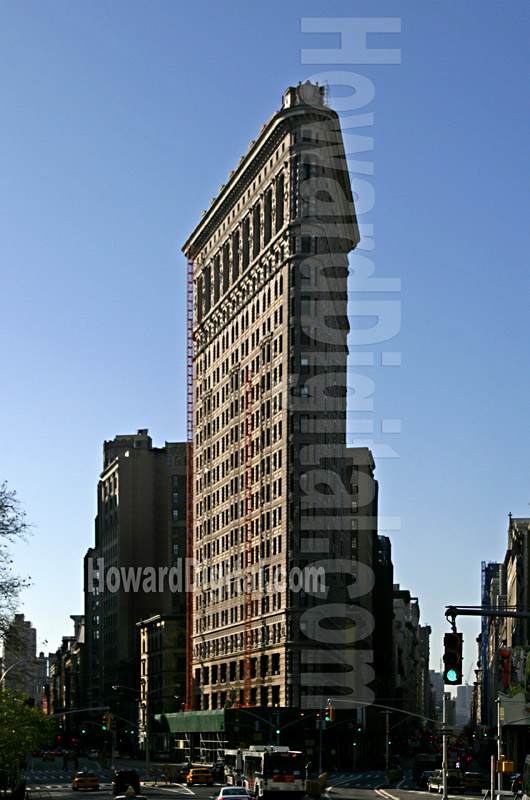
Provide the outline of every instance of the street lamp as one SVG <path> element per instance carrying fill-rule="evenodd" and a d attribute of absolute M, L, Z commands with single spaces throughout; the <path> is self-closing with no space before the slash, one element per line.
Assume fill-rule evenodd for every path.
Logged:
<path fill-rule="evenodd" d="M 144 711 L 144 724 L 145 750 L 145 760 L 146 780 L 148 779 L 149 775 L 149 695 L 170 687 L 175 688 L 180 688 L 180 684 L 178 683 L 166 685 L 149 691 L 145 691 L 145 687 L 147 683 L 146 678 L 140 678 L 142 689 L 137 689 L 129 686 L 117 685 L 112 686 L 112 690 L 125 689 L 139 693 L 141 704 L 143 699 Z"/>
<path fill-rule="evenodd" d="M 145 765 L 146 774 L 145 779 L 148 780 L 149 774 L 149 738 L 148 719 L 149 721 L 148 712 L 148 694 L 146 691 L 145 696 L 145 712 L 143 729 L 144 727 Z M 113 685 L 112 688 L 115 692 L 120 689 L 126 689 L 138 693 L 140 697 L 140 703 L 142 698 L 142 691 L 133 687 L 121 685 Z M 145 678 L 141 679 L 142 684 L 145 684 Z"/>

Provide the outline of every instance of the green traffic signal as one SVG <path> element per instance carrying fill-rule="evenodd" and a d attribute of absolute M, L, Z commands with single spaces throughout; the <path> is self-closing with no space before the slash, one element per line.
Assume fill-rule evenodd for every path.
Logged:
<path fill-rule="evenodd" d="M 444 683 L 447 685 L 457 685 L 462 684 L 462 651 L 463 639 L 462 634 L 455 631 L 444 634 L 444 651 L 443 660 L 445 668 L 443 672 Z"/>

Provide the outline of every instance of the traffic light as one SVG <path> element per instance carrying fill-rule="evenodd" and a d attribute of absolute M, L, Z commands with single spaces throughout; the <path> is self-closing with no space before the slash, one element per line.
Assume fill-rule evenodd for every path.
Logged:
<path fill-rule="evenodd" d="M 453 632 L 444 634 L 444 656 L 443 654 L 444 668 L 443 677 L 445 685 L 458 685 L 462 684 L 462 649 L 463 639 L 461 633 Z"/>
<path fill-rule="evenodd" d="M 330 722 L 331 720 L 331 706 L 327 706 L 325 709 L 325 712 L 324 717 L 326 722 Z"/>
<path fill-rule="evenodd" d="M 335 709 L 334 707 L 330 705 L 329 708 L 329 721 L 332 722 L 334 721 L 335 717 Z"/>
<path fill-rule="evenodd" d="M 110 713 L 108 713 L 107 716 L 107 726 L 109 730 L 113 728 L 114 726 L 114 716 Z"/>

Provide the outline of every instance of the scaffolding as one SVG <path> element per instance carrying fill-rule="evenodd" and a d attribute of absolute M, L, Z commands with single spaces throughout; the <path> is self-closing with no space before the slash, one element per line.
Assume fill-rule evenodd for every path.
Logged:
<path fill-rule="evenodd" d="M 193 502 L 194 492 L 194 383 L 193 379 L 194 363 L 194 345 L 193 336 L 194 314 L 194 281 L 193 277 L 194 265 L 192 254 L 187 254 L 187 517 L 186 556 L 187 556 L 185 593 L 186 599 L 186 710 L 193 711 L 193 646 L 192 642 L 193 628 L 193 604 L 194 598 L 192 589 L 194 580 L 193 569 L 193 540 L 194 512 Z"/>

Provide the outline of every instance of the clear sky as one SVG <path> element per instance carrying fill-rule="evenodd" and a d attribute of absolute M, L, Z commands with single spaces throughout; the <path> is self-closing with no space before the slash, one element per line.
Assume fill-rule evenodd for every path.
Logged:
<path fill-rule="evenodd" d="M 363 175 L 375 192 L 374 205 L 359 216 L 362 224 L 373 225 L 375 276 L 401 279 L 401 333 L 376 349 L 375 367 L 362 369 L 374 382 L 374 447 L 391 446 L 398 458 L 377 458 L 381 515 L 401 518 L 400 529 L 391 533 L 396 582 L 419 598 L 422 622 L 432 625 L 432 667 L 439 668 L 446 604 L 480 604 L 480 561 L 504 558 L 508 513 L 526 517 L 529 503 L 528 316 L 529 279 L 526 239 L 529 175 L 528 95 L 530 10 L 527 2 L 486 3 L 481 0 L 288 2 L 129 0 L 1 0 L 0 243 L 2 306 L 1 476 L 18 492 L 35 530 L 29 544 L 15 548 L 15 569 L 33 579 L 33 588 L 23 593 L 23 610 L 36 627 L 43 650 L 54 650 L 74 630 L 68 615 L 82 612 L 82 558 L 93 539 L 97 479 L 102 466 L 102 440 L 148 427 L 156 445 L 185 439 L 185 261 L 179 249 L 260 128 L 280 106 L 284 89 L 323 71 L 348 71 L 366 76 L 375 86 L 375 97 L 361 112 L 373 114 L 373 125 L 351 131 L 373 138 L 373 150 L 355 155 L 373 165 L 373 174 Z M 338 34 L 305 32 L 305 18 L 400 18 L 401 33 L 371 35 L 368 46 L 401 49 L 401 64 L 309 64 L 301 49 L 340 47 Z M 465 676 L 472 680 L 479 620 L 464 620 Z M 380 367 L 380 349 L 401 352 L 401 367 Z M 401 420 L 401 433 L 381 433 L 384 419 Z"/>

